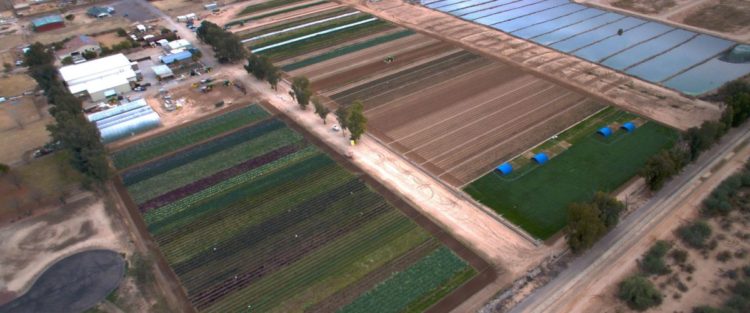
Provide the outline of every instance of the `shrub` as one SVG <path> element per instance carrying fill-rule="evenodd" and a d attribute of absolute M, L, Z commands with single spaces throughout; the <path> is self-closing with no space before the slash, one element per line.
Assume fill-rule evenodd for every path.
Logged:
<path fill-rule="evenodd" d="M 706 245 L 706 240 L 710 237 L 711 233 L 711 229 L 709 225 L 704 221 L 697 221 L 690 224 L 678 228 L 677 233 L 680 238 L 689 246 L 695 248 L 702 248 Z"/>
<path fill-rule="evenodd" d="M 662 295 L 649 280 L 642 276 L 637 275 L 626 279 L 619 284 L 618 297 L 628 305 L 632 309 L 642 311 L 660 305 L 662 301 Z"/>
<path fill-rule="evenodd" d="M 13 68 L 13 65 L 9 63 L 3 63 L 4 72 L 6 73 L 10 72 Z"/>
<path fill-rule="evenodd" d="M 71 14 L 69 14 L 65 16 L 65 19 L 69 21 L 71 21 L 75 19 L 75 15 Z"/>
<path fill-rule="evenodd" d="M 717 260 L 724 263 L 725 262 L 727 262 L 732 257 L 732 253 L 729 251 L 723 251 L 719 253 L 718 253 L 716 257 Z"/>
<path fill-rule="evenodd" d="M 678 264 L 683 264 L 687 261 L 688 255 L 687 251 L 685 250 L 679 249 L 675 249 L 670 253 L 670 257 Z"/>
<path fill-rule="evenodd" d="M 643 257 L 640 263 L 640 267 L 643 272 L 650 275 L 661 275 L 666 274 L 671 272 L 669 268 L 665 263 L 664 258 L 667 254 L 671 248 L 671 244 L 666 241 L 657 241 L 647 252 Z"/>
<path fill-rule="evenodd" d="M 118 28 L 116 31 L 117 35 L 120 37 L 125 37 L 127 36 L 127 32 L 126 30 L 122 28 Z"/>
<path fill-rule="evenodd" d="M 69 56 L 66 57 L 61 60 L 61 63 L 64 65 L 69 65 L 73 63 L 73 61 L 71 57 Z"/>
<path fill-rule="evenodd" d="M 692 311 L 692 313 L 730 313 L 723 309 L 707 306 L 700 306 L 698 307 L 694 307 Z"/>

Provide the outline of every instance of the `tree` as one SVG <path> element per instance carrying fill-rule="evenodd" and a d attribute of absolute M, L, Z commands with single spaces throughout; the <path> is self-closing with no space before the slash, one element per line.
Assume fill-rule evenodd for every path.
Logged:
<path fill-rule="evenodd" d="M 203 56 L 201 51 L 196 49 L 197 50 L 193 50 L 192 53 L 191 59 L 195 62 L 199 61 Z"/>
<path fill-rule="evenodd" d="M 127 36 L 127 32 L 126 30 L 122 28 L 118 28 L 116 31 L 117 35 L 120 37 L 125 37 Z"/>
<path fill-rule="evenodd" d="M 569 246 L 574 253 L 582 252 L 592 246 L 606 231 L 606 227 L 600 218 L 601 213 L 597 207 L 591 203 L 572 203 L 567 207 L 568 227 L 567 241 Z"/>
<path fill-rule="evenodd" d="M 29 46 L 29 50 L 25 53 L 24 58 L 24 62 L 27 66 L 31 67 L 43 65 L 50 65 L 54 63 L 54 57 L 51 52 L 42 44 L 37 42 Z"/>
<path fill-rule="evenodd" d="M 201 26 L 196 29 L 196 33 L 199 39 L 213 47 L 216 57 L 220 63 L 233 63 L 241 60 L 245 58 L 247 53 L 239 38 L 231 32 L 228 32 L 217 25 L 207 21 L 202 21 Z"/>
<path fill-rule="evenodd" d="M 366 131 L 367 123 L 367 119 L 364 113 L 364 107 L 361 101 L 357 100 L 350 106 L 349 111 L 349 115 L 348 119 L 347 126 L 350 132 L 350 139 L 356 143 Z"/>
<path fill-rule="evenodd" d="M 294 92 L 294 96 L 300 106 L 302 110 L 305 110 L 309 102 L 312 93 L 309 89 L 309 80 L 305 77 L 294 77 L 292 84 L 292 91 Z"/>
<path fill-rule="evenodd" d="M 86 60 L 91 60 L 97 58 L 97 54 L 96 51 L 91 50 L 87 50 L 83 52 L 82 55 Z M 128 42 L 129 45 L 129 41 L 122 41 L 124 42 Z"/>
<path fill-rule="evenodd" d="M 61 60 L 62 65 L 63 64 L 64 65 L 68 65 L 73 64 L 73 61 L 71 57 L 69 56 L 66 57 Z"/>
<path fill-rule="evenodd" d="M 315 112 L 322 120 L 324 125 L 325 123 L 326 125 L 326 118 L 330 111 L 327 106 L 326 106 L 320 102 L 321 101 L 317 98 L 312 98 L 313 105 L 314 105 Z"/>
<path fill-rule="evenodd" d="M 642 311 L 660 305 L 662 301 L 662 295 L 649 280 L 641 276 L 636 275 L 626 279 L 619 284 L 618 297 L 628 305 L 632 309 Z"/>
<path fill-rule="evenodd" d="M 623 203 L 612 197 L 608 194 L 603 192 L 597 192 L 594 197 L 593 202 L 596 207 L 600 210 L 600 219 L 608 230 L 617 225 L 621 212 L 625 209 L 625 205 Z"/>
<path fill-rule="evenodd" d="M 678 173 L 682 166 L 679 163 L 671 152 L 673 150 L 662 150 L 660 153 L 649 158 L 641 172 L 641 176 L 643 176 L 647 184 L 651 190 L 659 190 L 669 178 Z"/>
<path fill-rule="evenodd" d="M 266 78 L 265 78 L 267 82 L 271 85 L 272 89 L 276 90 L 280 77 L 279 73 L 279 69 L 265 56 L 260 56 L 260 63 L 261 67 L 265 73 Z"/>
<path fill-rule="evenodd" d="M 350 116 L 349 108 L 344 106 L 339 106 L 335 112 L 334 113 L 338 122 L 342 132 L 342 136 L 345 136 L 345 132 L 348 128 L 349 114 Z"/>

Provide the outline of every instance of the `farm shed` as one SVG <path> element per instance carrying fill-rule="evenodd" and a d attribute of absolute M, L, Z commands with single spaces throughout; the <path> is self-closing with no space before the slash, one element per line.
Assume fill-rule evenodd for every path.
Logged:
<path fill-rule="evenodd" d="M 77 96 L 82 96 L 89 95 L 92 101 L 101 101 L 109 96 L 121 94 L 130 91 L 131 87 L 130 83 L 137 81 L 137 76 L 132 63 L 122 54 L 117 54 L 77 64 L 66 66 L 59 69 L 60 73 L 71 93 Z"/>
<path fill-rule="evenodd" d="M 627 131 L 628 132 L 632 132 L 636 129 L 636 125 L 632 122 L 625 122 L 620 128 Z"/>
<path fill-rule="evenodd" d="M 193 48 L 192 44 L 187 40 L 185 39 L 179 39 L 167 43 L 164 45 L 162 44 L 163 49 L 168 52 L 174 51 L 177 50 L 188 50 Z"/>
<path fill-rule="evenodd" d="M 153 66 L 152 69 L 155 74 L 159 80 L 163 80 L 172 77 L 174 77 L 174 74 L 172 70 L 166 65 L 159 65 L 157 66 Z"/>
<path fill-rule="evenodd" d="M 204 8 L 209 11 L 214 12 L 218 11 L 219 9 L 218 4 L 214 2 L 215 3 L 212 3 L 204 5 Z"/>
<path fill-rule="evenodd" d="M 42 32 L 51 30 L 61 28 L 65 26 L 63 19 L 60 15 L 51 15 L 32 20 L 32 24 L 33 30 L 37 32 Z"/>
<path fill-rule="evenodd" d="M 536 154 L 532 159 L 533 161 L 540 165 L 542 165 L 548 162 L 549 160 L 548 156 L 544 153 L 542 153 L 544 152 Z"/>
<path fill-rule="evenodd" d="M 189 51 L 183 51 L 178 53 L 166 55 L 160 57 L 160 61 L 164 64 L 171 64 L 175 62 L 178 62 L 186 60 L 191 58 L 193 54 Z"/>
<path fill-rule="evenodd" d="M 82 56 L 85 52 L 90 51 L 96 52 L 97 56 L 101 51 L 101 48 L 98 42 L 97 42 L 92 38 L 88 36 L 84 35 L 80 35 L 75 37 L 66 43 L 64 48 L 56 52 L 57 57 L 61 60 L 67 57 L 71 57 L 76 61 L 75 59 L 84 60 Z"/>
<path fill-rule="evenodd" d="M 101 134 L 102 143 L 108 143 L 152 129 L 161 125 L 160 117 L 142 98 L 133 102 L 123 104 L 117 108 L 102 112 L 100 113 L 105 113 L 109 111 L 116 110 L 108 116 L 94 121 Z"/>
<path fill-rule="evenodd" d="M 596 133 L 602 136 L 602 137 L 607 138 L 611 136 L 613 132 L 612 131 L 610 127 L 605 126 L 605 127 L 600 128 Z"/>
<path fill-rule="evenodd" d="M 513 169 L 511 164 L 510 164 L 506 162 L 502 164 L 496 168 L 502 175 L 507 175 L 511 173 Z"/>

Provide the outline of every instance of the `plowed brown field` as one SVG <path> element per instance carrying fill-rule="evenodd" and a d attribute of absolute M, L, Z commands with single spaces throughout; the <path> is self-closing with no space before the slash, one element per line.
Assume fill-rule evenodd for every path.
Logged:
<path fill-rule="evenodd" d="M 356 99 L 364 101 L 369 122 L 369 130 L 382 141 L 432 174 L 455 186 L 462 186 L 504 162 L 563 130 L 603 107 L 585 96 L 536 77 L 510 66 L 460 50 L 422 64 L 406 62 L 397 72 L 376 77 L 368 76 L 363 69 L 373 69 L 374 63 L 364 63 L 312 83 L 322 89 L 334 88 L 339 84 L 362 81 L 346 90 L 330 95 L 331 100 L 347 105 Z M 430 45 L 407 53 L 422 60 L 449 50 L 450 46 L 440 49 Z M 345 56 L 338 59 L 338 64 L 348 64 Z"/>

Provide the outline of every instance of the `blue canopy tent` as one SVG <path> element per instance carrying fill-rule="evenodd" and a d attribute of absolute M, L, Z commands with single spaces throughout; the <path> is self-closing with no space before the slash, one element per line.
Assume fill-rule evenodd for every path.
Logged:
<path fill-rule="evenodd" d="M 532 158 L 533 161 L 540 165 L 542 165 L 546 163 L 549 159 L 547 155 L 546 154 L 542 152 L 537 154 L 533 157 Z"/>
<path fill-rule="evenodd" d="M 620 128 L 625 130 L 630 133 L 631 132 L 632 132 L 636 129 L 636 125 L 632 122 L 625 122 Z"/>
<path fill-rule="evenodd" d="M 605 127 L 600 128 L 596 133 L 606 138 L 612 135 L 612 131 L 611 128 L 605 126 Z"/>
<path fill-rule="evenodd" d="M 496 168 L 503 176 L 510 174 L 512 171 L 513 170 L 512 165 L 506 162 L 502 164 Z"/>

